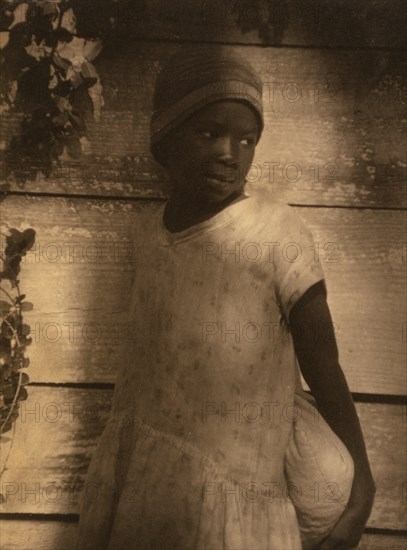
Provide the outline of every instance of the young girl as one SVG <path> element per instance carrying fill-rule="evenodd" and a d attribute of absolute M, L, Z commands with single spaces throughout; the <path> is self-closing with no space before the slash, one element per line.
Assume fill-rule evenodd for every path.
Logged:
<path fill-rule="evenodd" d="M 137 323 L 137 340 L 126 345 L 116 384 L 113 409 L 88 472 L 87 484 L 97 489 L 91 498 L 83 497 L 78 549 L 259 550 L 339 549 L 356 547 L 372 507 L 374 485 L 354 404 L 339 363 L 321 266 L 314 258 L 312 237 L 292 208 L 245 189 L 246 177 L 263 129 L 261 82 L 249 64 L 225 46 L 180 48 L 160 74 L 155 88 L 151 135 L 151 152 L 168 172 L 172 187 L 168 203 L 158 206 L 151 216 L 133 227 L 138 254 L 129 309 L 129 320 Z M 313 398 L 301 390 L 298 364 L 311 391 Z"/>

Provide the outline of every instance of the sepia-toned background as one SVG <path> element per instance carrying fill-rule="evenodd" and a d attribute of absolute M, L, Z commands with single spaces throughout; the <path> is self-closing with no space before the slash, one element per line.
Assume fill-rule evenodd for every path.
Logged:
<path fill-rule="evenodd" d="M 103 85 L 104 108 L 96 121 L 83 101 L 90 150 L 75 158 L 63 152 L 47 176 L 38 171 L 7 169 L 7 152 L 13 139 L 18 138 L 25 112 L 16 106 L 1 113 L 1 140 L 5 156 L 2 185 L 8 196 L 1 202 L 1 228 L 36 229 L 37 243 L 22 263 L 21 288 L 35 308 L 24 316 L 31 328 L 29 400 L 23 402 L 11 441 L 2 444 L 2 459 L 8 458 L 0 489 L 4 497 L 0 545 L 7 550 L 74 549 L 79 506 L 88 463 L 108 415 L 121 343 L 136 336 L 125 318 L 132 270 L 137 269 L 137 244 L 130 241 L 129 224 L 141 224 L 167 195 L 165 175 L 149 153 L 149 123 L 154 83 L 160 67 L 176 48 L 186 43 L 226 43 L 249 59 L 262 77 L 265 127 L 249 177 L 250 186 L 260 186 L 295 207 L 314 233 L 316 257 L 323 265 L 327 281 L 328 299 L 335 325 L 341 363 L 357 405 L 377 486 L 375 505 L 360 549 L 393 549 L 405 548 L 407 490 L 406 467 L 406 309 L 407 221 L 406 210 L 407 128 L 405 54 L 406 5 L 400 0 L 280 0 L 191 0 L 97 1 L 71 2 L 77 16 L 78 34 L 102 39 L 103 49 L 93 62 Z"/>

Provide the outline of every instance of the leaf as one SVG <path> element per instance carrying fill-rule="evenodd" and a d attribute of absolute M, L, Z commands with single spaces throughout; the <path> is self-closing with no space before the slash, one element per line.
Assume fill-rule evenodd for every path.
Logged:
<path fill-rule="evenodd" d="M 21 232 L 14 228 L 9 229 L 10 235 L 6 237 L 5 259 L 2 272 L 0 274 L 0 278 L 5 278 L 12 281 L 12 287 L 16 286 L 17 282 L 16 278 L 20 270 L 21 257 L 32 247 L 35 241 L 35 231 L 31 228 Z"/>
<path fill-rule="evenodd" d="M 10 311 L 11 306 L 8 302 L 2 301 L 0 301 L 0 314 L 7 313 Z"/>
<path fill-rule="evenodd" d="M 74 36 L 72 40 L 68 43 L 64 42 L 59 42 L 56 48 L 57 54 L 63 59 L 70 61 L 76 68 L 80 68 L 82 64 L 85 60 L 91 61 L 98 56 L 102 48 L 102 43 L 100 39 L 92 40 L 88 40 Z"/>
<path fill-rule="evenodd" d="M 70 66 L 70 62 L 65 60 L 58 54 L 56 50 L 53 55 L 53 62 L 59 67 L 66 71 L 67 71 Z M 62 43 L 57 45 L 57 49 L 62 47 Z"/>
<path fill-rule="evenodd" d="M 50 74 L 50 79 L 48 85 L 48 89 L 53 90 L 55 90 L 57 87 L 59 83 L 58 77 L 56 73 L 56 71 L 54 65 L 50 64 L 49 66 Z"/>
<path fill-rule="evenodd" d="M 11 430 L 12 429 L 12 425 L 11 422 L 9 422 L 3 426 L 1 426 L 1 434 L 5 433 Z"/>
<path fill-rule="evenodd" d="M 53 38 L 55 39 L 54 46 L 56 46 L 58 41 L 65 42 L 70 42 L 73 38 L 73 34 L 68 30 L 64 28 L 61 27 L 57 29 L 52 33 Z"/>
<path fill-rule="evenodd" d="M 11 255 L 18 254 L 23 255 L 30 249 L 31 249 L 35 242 L 35 229 L 29 228 L 21 232 L 14 228 L 9 229 L 10 235 L 6 239 L 7 245 L 5 251 L 6 255 Z"/>
<path fill-rule="evenodd" d="M 29 335 L 31 331 L 30 328 L 31 327 L 27 324 L 23 323 L 20 328 L 20 333 L 22 337 L 25 337 Z"/>
<path fill-rule="evenodd" d="M 45 40 L 43 40 L 38 44 L 33 36 L 31 43 L 24 48 L 27 54 L 39 61 L 43 58 L 50 55 L 52 52 L 53 48 L 46 45 Z"/>
<path fill-rule="evenodd" d="M 82 136 L 79 140 L 81 147 L 82 150 L 82 154 L 87 155 L 91 155 L 92 153 L 92 145 L 90 141 L 88 140 L 86 136 Z"/>
<path fill-rule="evenodd" d="M 79 132 L 83 132 L 85 129 L 85 125 L 83 120 L 80 115 L 75 112 L 71 112 L 70 114 L 69 112 L 69 119 L 74 128 Z"/>
<path fill-rule="evenodd" d="M 28 338 L 24 336 L 23 335 L 20 339 L 20 341 L 24 346 L 28 346 L 32 344 L 32 338 Z"/>
<path fill-rule="evenodd" d="M 101 110 L 104 105 L 104 101 L 102 93 L 103 88 L 99 78 L 95 84 L 87 89 L 88 94 L 92 102 L 93 106 L 93 112 L 95 120 L 98 121 L 100 120 Z"/>
<path fill-rule="evenodd" d="M 28 396 L 27 390 L 25 388 L 21 388 L 17 399 L 20 405 L 20 401 L 24 401 L 27 400 Z"/>
<path fill-rule="evenodd" d="M 10 33 L 7 31 L 1 31 L 0 34 L 0 49 L 2 49 L 7 45 L 9 41 L 9 37 Z"/>
<path fill-rule="evenodd" d="M 27 229 L 23 231 L 23 239 L 24 247 L 22 251 L 22 254 L 24 254 L 29 250 L 31 249 L 35 242 L 35 236 L 36 234 L 34 229 L 30 228 Z"/>
<path fill-rule="evenodd" d="M 17 97 L 18 87 L 18 81 L 16 80 L 11 80 L 7 82 L 7 99 L 10 104 L 13 105 Z"/>
<path fill-rule="evenodd" d="M 5 268 L 0 274 L 0 278 L 9 279 L 12 283 L 12 288 L 16 287 L 16 278 L 20 269 L 20 265 L 21 257 L 20 255 L 16 255 L 10 259 L 6 257 Z"/>
<path fill-rule="evenodd" d="M 21 307 L 21 311 L 25 312 L 28 311 L 32 311 L 33 309 L 33 304 L 30 302 L 25 301 L 27 302 L 22 302 Z"/>
<path fill-rule="evenodd" d="M 79 38 L 75 36 L 69 43 L 63 42 L 59 42 L 55 50 L 62 59 L 70 61 L 72 64 L 80 66 L 85 59 L 84 52 L 85 38 Z"/>
<path fill-rule="evenodd" d="M 83 79 L 79 69 L 74 68 L 71 64 L 66 72 L 66 78 L 70 83 L 73 88 L 78 88 L 83 81 Z"/>
<path fill-rule="evenodd" d="M 71 33 L 75 34 L 76 32 L 76 18 L 72 8 L 68 8 L 63 14 L 61 21 L 61 27 L 67 30 Z"/>
<path fill-rule="evenodd" d="M 60 12 L 60 8 L 55 4 L 57 3 L 49 2 L 43 2 L 42 7 L 42 11 L 44 16 L 51 19 L 51 20 L 55 20 L 58 16 Z"/>
<path fill-rule="evenodd" d="M 13 358 L 14 359 L 12 363 L 12 369 L 13 373 L 18 375 L 20 371 L 21 365 Z"/>
<path fill-rule="evenodd" d="M 16 407 L 11 414 L 9 418 L 9 422 L 13 423 L 17 418 L 18 418 L 19 414 L 17 411 L 17 407 Z"/>
<path fill-rule="evenodd" d="M 6 385 L 4 388 L 3 394 L 5 399 L 8 400 L 12 400 L 14 399 L 15 391 L 14 387 L 10 384 Z"/>
<path fill-rule="evenodd" d="M 0 359 L 1 359 L 0 367 L 2 371 L 1 375 L 6 377 L 6 372 L 9 368 L 9 364 L 11 359 L 10 353 L 4 349 L 0 351 L 1 355 Z M 2 383 L 1 379 L 0 382 L 0 388 L 2 384 Z"/>
<path fill-rule="evenodd" d="M 87 85 L 89 86 L 93 86 L 98 80 L 98 74 L 96 69 L 94 65 L 88 61 L 84 61 L 81 66 L 81 74 L 82 76 L 85 80 Z"/>
<path fill-rule="evenodd" d="M 84 56 L 85 56 L 87 60 L 91 61 L 97 57 L 101 51 L 103 47 L 102 41 L 100 39 L 97 39 L 93 40 L 86 40 L 84 46 Z"/>
<path fill-rule="evenodd" d="M 13 13 L 14 17 L 14 22 L 10 25 L 9 29 L 12 29 L 15 25 L 26 22 L 26 17 L 28 8 L 28 4 L 27 3 L 23 3 L 19 5 L 16 8 Z"/>
<path fill-rule="evenodd" d="M 20 385 L 23 386 L 28 384 L 29 382 L 29 378 L 27 374 L 25 373 L 21 373 L 21 380 Z"/>
<path fill-rule="evenodd" d="M 68 120 L 68 116 L 67 113 L 72 110 L 72 106 L 68 98 L 60 96 L 56 94 L 54 96 L 54 101 L 58 108 L 60 113 L 52 118 L 53 124 L 61 125 L 65 125 Z"/>

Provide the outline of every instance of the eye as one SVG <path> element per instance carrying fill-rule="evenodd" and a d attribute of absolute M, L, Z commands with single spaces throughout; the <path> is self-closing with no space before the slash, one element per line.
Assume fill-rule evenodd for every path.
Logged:
<path fill-rule="evenodd" d="M 253 146 L 255 143 L 255 139 L 251 137 L 245 137 L 247 138 L 242 138 L 240 141 L 240 143 L 246 146 Z"/>
<path fill-rule="evenodd" d="M 201 136 L 207 139 L 213 139 L 217 137 L 218 137 L 218 133 L 214 130 L 200 130 L 200 132 L 199 132 Z"/>

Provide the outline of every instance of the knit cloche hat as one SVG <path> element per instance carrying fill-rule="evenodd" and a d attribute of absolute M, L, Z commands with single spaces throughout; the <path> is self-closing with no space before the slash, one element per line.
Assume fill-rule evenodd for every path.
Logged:
<path fill-rule="evenodd" d="M 259 140 L 264 126 L 262 99 L 262 85 L 261 81 L 251 65 L 228 46 L 218 45 L 194 45 L 179 48 L 162 69 L 157 78 L 153 99 L 153 111 L 150 124 L 150 146 L 152 154 L 157 158 L 157 145 L 169 132 L 175 129 L 193 114 L 209 104 L 223 100 L 234 100 L 244 102 L 254 110 L 258 117 L 259 127 Z"/>

